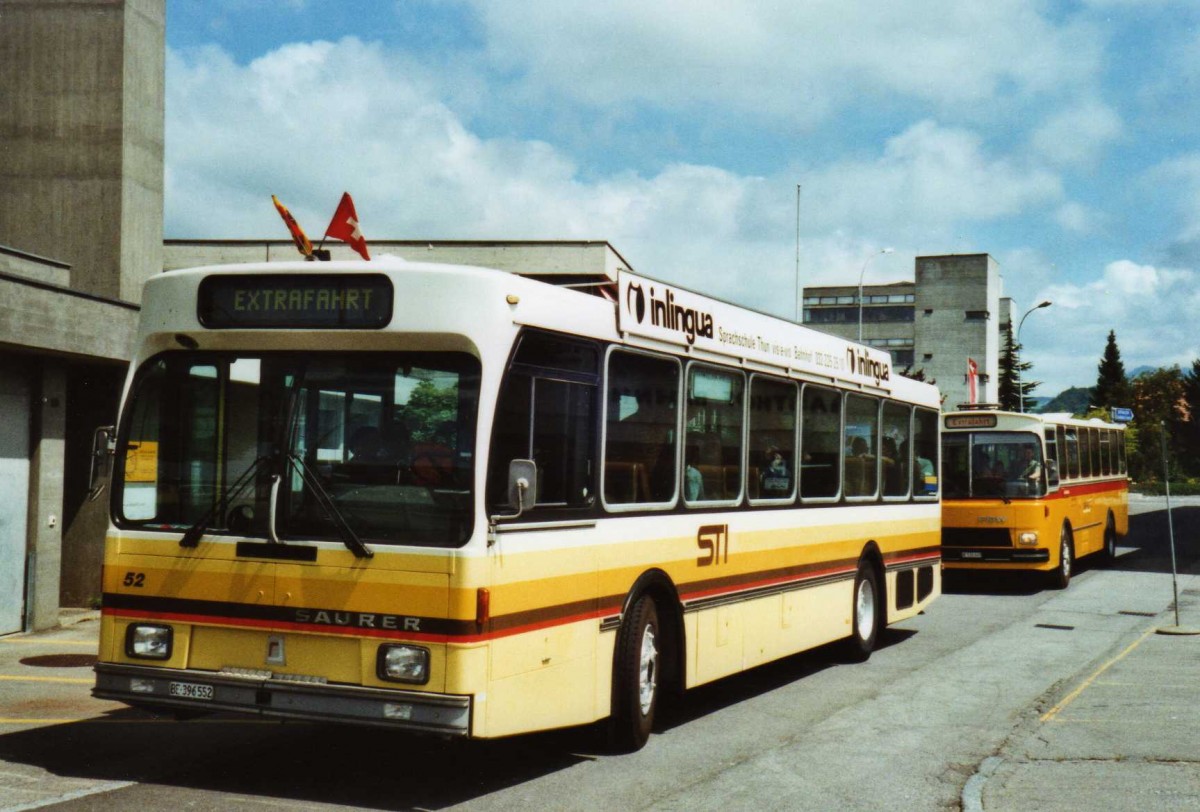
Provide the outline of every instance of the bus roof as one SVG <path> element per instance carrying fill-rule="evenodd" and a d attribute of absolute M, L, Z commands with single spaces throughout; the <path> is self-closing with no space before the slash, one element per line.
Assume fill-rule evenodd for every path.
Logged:
<path fill-rule="evenodd" d="M 935 386 L 901 376 L 894 368 L 889 353 L 621 269 L 617 275 L 617 285 L 592 283 L 562 285 L 491 268 L 412 261 L 385 255 L 369 261 L 349 260 L 323 262 L 293 261 L 204 266 L 170 271 L 152 277 L 145 286 L 142 338 L 150 332 L 207 332 L 195 308 L 163 307 L 162 299 L 198 301 L 202 280 L 212 277 L 240 277 L 248 279 L 330 280 L 349 274 L 387 276 L 396 291 L 396 305 L 411 316 L 417 303 L 399 292 L 407 281 L 424 296 L 435 296 L 438 305 L 448 309 L 452 300 L 459 317 L 472 298 L 495 314 L 502 305 L 511 325 L 541 327 L 614 342 L 819 382 L 834 382 L 863 390 L 889 393 L 904 400 L 938 409 L 941 399 Z M 419 318 L 402 325 L 417 328 L 428 319 Z M 392 320 L 379 329 L 399 329 Z"/>
<path fill-rule="evenodd" d="M 1098 418 L 1077 418 L 1069 413 L 1021 413 L 996 409 L 964 409 L 943 413 L 943 427 L 948 430 L 997 429 L 1002 430 L 1009 429 L 1013 430 L 1035 425 L 1057 425 L 1125 430 L 1126 425 L 1104 421 Z"/>

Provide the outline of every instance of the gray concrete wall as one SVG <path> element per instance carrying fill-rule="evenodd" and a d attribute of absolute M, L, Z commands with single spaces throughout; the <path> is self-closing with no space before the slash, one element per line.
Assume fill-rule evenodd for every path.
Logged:
<path fill-rule="evenodd" d="M 118 233 L 120 237 L 120 299 L 140 303 L 143 283 L 162 269 L 165 85 L 165 0 L 125 0 L 122 155 L 122 207 Z"/>
<path fill-rule="evenodd" d="M 41 365 L 40 381 L 33 402 L 36 428 L 30 463 L 30 493 L 28 519 L 28 535 L 31 553 L 28 564 L 27 627 L 37 630 L 58 626 L 61 573 L 63 498 L 65 460 L 66 375 L 62 363 L 49 361 Z"/>
<path fill-rule="evenodd" d="M 0 277 L 0 345 L 23 350 L 125 362 L 132 356 L 134 338 L 136 333 L 137 307 L 80 295 L 21 280 Z"/>
<path fill-rule="evenodd" d="M 945 408 L 955 408 L 969 399 L 966 378 L 967 358 L 975 359 L 980 371 L 988 375 L 988 382 L 979 384 L 979 401 L 995 400 L 998 380 L 999 333 L 1001 282 L 998 264 L 987 254 L 927 257 L 918 257 L 916 263 L 916 301 L 915 326 L 916 364 L 925 369 L 927 378 L 935 379 L 943 395 Z M 970 318 L 969 313 L 986 314 L 986 318 Z M 925 354 L 932 354 L 932 358 L 925 361 Z"/>
<path fill-rule="evenodd" d="M 4 77 L 5 92 L 0 94 L 0 219 L 0 243 L 59 260 L 73 266 L 72 285 L 79 290 L 103 296 L 135 299 L 142 280 L 161 267 L 162 192 L 163 42 L 164 0 L 0 0 L 0 76 Z"/>
<path fill-rule="evenodd" d="M 70 266 L 64 263 L 19 251 L 0 245 L 0 274 L 20 277 L 34 281 L 65 288 L 70 286 Z"/>

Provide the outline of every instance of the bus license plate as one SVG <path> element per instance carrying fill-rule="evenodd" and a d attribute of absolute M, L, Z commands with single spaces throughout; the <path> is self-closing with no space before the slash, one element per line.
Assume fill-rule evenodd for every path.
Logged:
<path fill-rule="evenodd" d="M 192 683 L 176 682 L 169 683 L 169 696 L 206 701 L 212 701 L 214 694 L 213 687 L 209 685 Z"/>
<path fill-rule="evenodd" d="M 981 552 L 975 551 L 961 551 L 961 559 L 982 559 L 983 555 Z"/>

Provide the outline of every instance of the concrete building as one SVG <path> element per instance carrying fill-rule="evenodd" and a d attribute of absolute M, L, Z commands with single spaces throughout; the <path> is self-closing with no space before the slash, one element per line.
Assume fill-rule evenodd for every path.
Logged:
<path fill-rule="evenodd" d="M 942 391 L 944 407 L 951 408 L 968 401 L 967 358 L 974 360 L 979 371 L 977 402 L 996 402 L 1002 337 L 1011 319 L 1011 300 L 1003 296 L 1003 282 L 997 263 L 988 253 L 916 257 L 914 280 L 863 286 L 860 306 L 858 285 L 807 287 L 803 291 L 804 324 L 847 338 L 858 339 L 861 331 L 862 342 L 889 351 L 897 368 L 923 372 L 927 380 L 934 380 Z"/>
<path fill-rule="evenodd" d="M 98 600 L 101 553 L 107 517 L 103 503 L 86 500 L 91 435 L 95 426 L 112 423 L 133 339 L 141 284 L 162 267 L 164 64 L 164 0 L 0 0 L 0 279 L 0 550 L 0 634 L 57 625 L 60 606 L 86 606 Z"/>

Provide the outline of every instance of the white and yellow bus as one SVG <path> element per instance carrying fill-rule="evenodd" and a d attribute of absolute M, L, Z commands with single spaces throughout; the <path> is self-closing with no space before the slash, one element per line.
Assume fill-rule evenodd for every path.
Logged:
<path fill-rule="evenodd" d="M 574 289 L 499 271 L 386 259 L 369 262 L 281 263 L 168 271 L 147 283 L 136 352 L 120 417 L 103 580 L 102 630 L 95 696 L 187 714 L 207 710 L 379 725 L 457 736 L 494 737 L 610 719 L 614 744 L 627 750 L 645 744 L 663 691 L 681 691 L 808 648 L 844 639 L 852 656 L 866 658 L 884 626 L 916 615 L 940 594 L 937 389 L 896 375 L 886 354 L 623 271 L 600 287 Z"/>
<path fill-rule="evenodd" d="M 1124 427 L 1095 419 L 1081 420 L 1065 415 L 1020 414 L 987 409 L 946 413 L 943 417 L 942 453 L 943 511 L 943 558 L 946 569 L 1018 569 L 1044 571 L 1058 589 L 1068 586 L 1076 558 L 1095 553 L 1110 563 L 1115 557 L 1117 540 L 1128 533 L 1128 492 Z"/>

